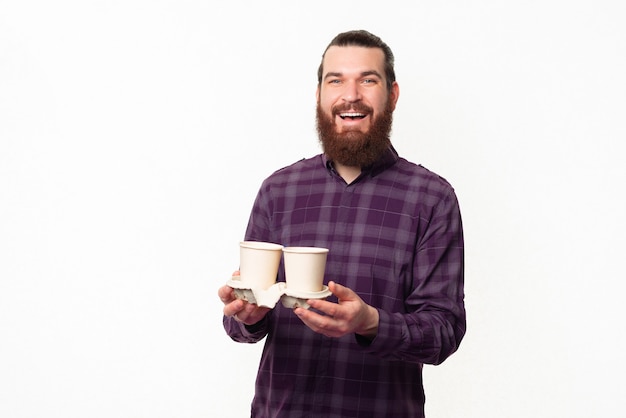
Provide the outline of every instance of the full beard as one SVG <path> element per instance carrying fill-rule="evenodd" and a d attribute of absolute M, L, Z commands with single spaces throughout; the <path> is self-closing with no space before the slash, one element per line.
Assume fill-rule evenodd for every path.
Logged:
<path fill-rule="evenodd" d="M 325 115 L 318 101 L 316 112 L 319 140 L 325 153 L 329 159 L 343 165 L 362 168 L 369 166 L 379 159 L 382 154 L 390 147 L 390 136 L 392 124 L 392 113 L 391 104 L 389 103 L 382 114 L 374 119 L 372 124 L 367 132 L 353 131 L 337 132 L 333 117 L 340 111 L 346 109 L 332 108 L 332 116 Z M 357 111 L 364 110 L 371 115 L 371 109 L 354 106 L 351 108 Z"/>

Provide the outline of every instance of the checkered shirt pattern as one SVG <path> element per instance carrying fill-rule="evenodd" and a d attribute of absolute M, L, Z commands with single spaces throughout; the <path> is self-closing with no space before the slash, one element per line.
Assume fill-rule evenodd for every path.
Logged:
<path fill-rule="evenodd" d="M 349 185 L 333 170 L 332 165 L 323 154 L 303 160 L 275 172 L 263 182 L 252 209 L 245 239 L 278 243 L 287 246 L 313 246 L 329 248 L 324 282 L 331 280 L 351 288 L 368 304 L 378 309 L 380 319 L 377 337 L 370 341 L 355 334 L 333 339 L 313 332 L 280 303 L 258 324 L 246 326 L 224 316 L 224 328 L 234 341 L 255 343 L 265 339 L 251 410 L 252 417 L 337 417 L 423 417 L 425 400 L 422 378 L 422 364 L 439 364 L 456 351 L 465 333 L 466 325 L 464 302 L 464 247 L 460 210 L 454 190 L 446 180 L 423 167 L 400 157 L 391 146 L 385 155 Z M 277 280 L 285 281 L 282 261 Z"/>

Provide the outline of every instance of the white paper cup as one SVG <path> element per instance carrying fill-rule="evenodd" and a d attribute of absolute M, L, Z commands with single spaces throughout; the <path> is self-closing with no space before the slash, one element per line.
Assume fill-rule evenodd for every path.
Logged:
<path fill-rule="evenodd" d="M 251 289 L 260 289 L 264 290 L 275 284 L 282 253 L 283 246 L 278 244 L 265 242 L 248 241 L 240 242 L 240 279 L 242 283 Z"/>
<path fill-rule="evenodd" d="M 323 283 L 326 261 L 329 250 L 325 248 L 315 247 L 284 247 L 283 251 L 285 271 L 286 288 L 292 292 L 318 292 L 323 290 Z"/>

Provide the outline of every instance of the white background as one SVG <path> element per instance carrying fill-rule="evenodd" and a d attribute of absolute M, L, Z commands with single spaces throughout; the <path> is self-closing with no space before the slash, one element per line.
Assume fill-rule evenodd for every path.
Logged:
<path fill-rule="evenodd" d="M 469 329 L 460 350 L 441 366 L 425 366 L 428 417 L 608 417 L 621 415 L 626 370 L 623 301 L 626 173 L 623 143 L 626 138 L 626 6 L 619 0 L 343 2 L 151 0 L 99 1 L 0 1 L 0 417 L 37 417 L 246 417 L 248 413 L 261 345 L 238 345 L 226 337 L 221 325 L 221 304 L 215 293 L 237 267 L 238 247 L 258 185 L 273 170 L 320 151 L 314 129 L 314 97 L 317 67 L 326 44 L 340 31 L 363 28 L 378 34 L 394 49 L 401 92 L 394 124 L 393 141 L 400 154 L 439 173 L 454 185 L 461 203 L 466 235 L 466 297 Z"/>

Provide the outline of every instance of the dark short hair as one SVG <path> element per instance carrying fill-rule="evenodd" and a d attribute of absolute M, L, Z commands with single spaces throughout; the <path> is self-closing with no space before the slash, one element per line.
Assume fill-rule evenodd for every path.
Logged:
<path fill-rule="evenodd" d="M 379 48 L 383 51 L 385 59 L 384 65 L 387 89 L 390 91 L 393 83 L 396 81 L 394 66 L 394 56 L 389 46 L 377 36 L 365 30 L 353 30 L 338 34 L 327 46 L 322 56 L 322 60 L 318 69 L 318 85 L 321 84 L 323 73 L 323 63 L 325 55 L 329 48 L 333 46 L 345 47 L 346 46 L 357 46 L 369 48 Z"/>

